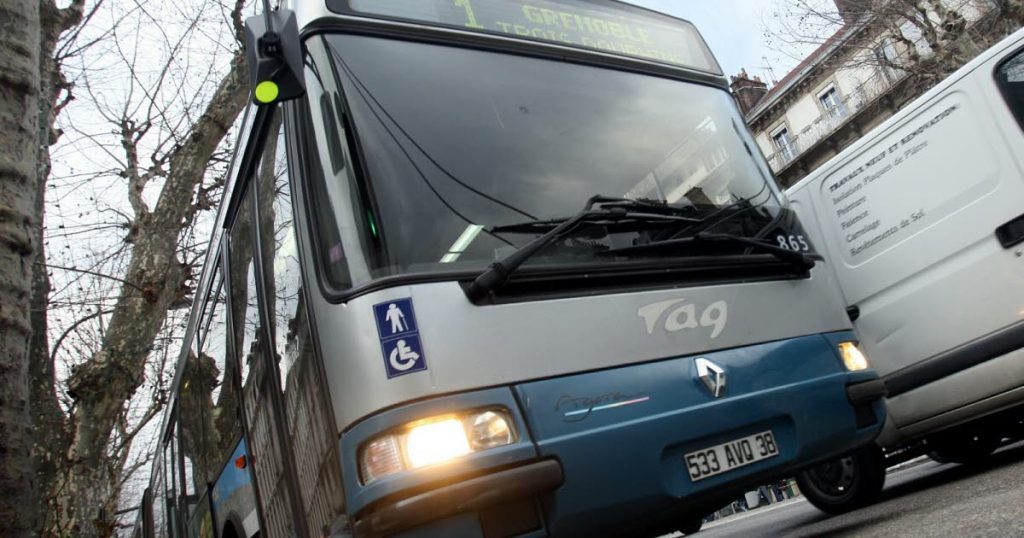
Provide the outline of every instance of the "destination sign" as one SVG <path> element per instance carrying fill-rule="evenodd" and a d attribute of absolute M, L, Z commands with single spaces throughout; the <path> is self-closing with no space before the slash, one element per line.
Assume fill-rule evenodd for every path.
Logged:
<path fill-rule="evenodd" d="M 420 22 L 557 43 L 677 65 L 719 75 L 721 70 L 700 34 L 691 23 L 628 5 L 601 1 L 531 0 L 347 0 L 349 11 L 360 14 Z M 329 5 L 334 7 L 346 0 L 329 0 Z"/>

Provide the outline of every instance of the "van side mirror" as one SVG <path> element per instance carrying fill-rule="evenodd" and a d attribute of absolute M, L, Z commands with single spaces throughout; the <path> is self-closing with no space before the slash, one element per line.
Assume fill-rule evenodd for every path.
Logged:
<path fill-rule="evenodd" d="M 298 98 L 305 94 L 304 79 L 302 75 L 302 64 L 301 47 L 295 14 L 290 10 L 280 9 L 269 13 L 247 18 L 245 22 L 246 40 L 246 57 L 250 75 L 251 98 L 259 105 L 267 105 Z M 269 17 L 272 27 L 268 32 L 266 25 Z"/>

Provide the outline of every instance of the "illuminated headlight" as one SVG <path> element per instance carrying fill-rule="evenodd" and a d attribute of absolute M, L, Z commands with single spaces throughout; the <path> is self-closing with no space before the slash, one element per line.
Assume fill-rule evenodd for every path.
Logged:
<path fill-rule="evenodd" d="M 866 357 L 853 342 L 843 342 L 838 345 L 839 350 L 844 364 L 848 371 L 857 371 L 869 368 L 869 364 Z"/>
<path fill-rule="evenodd" d="M 377 437 L 364 444 L 359 455 L 359 463 L 363 483 L 368 484 L 382 477 L 405 470 L 415 469 L 452 460 L 470 453 L 511 444 L 516 441 L 516 433 L 510 417 L 504 411 L 488 410 L 459 415 L 443 415 L 410 423 L 394 432 Z"/>

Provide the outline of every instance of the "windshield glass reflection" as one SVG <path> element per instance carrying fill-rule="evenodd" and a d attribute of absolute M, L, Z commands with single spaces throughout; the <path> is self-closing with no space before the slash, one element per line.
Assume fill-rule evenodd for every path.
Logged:
<path fill-rule="evenodd" d="M 705 216 L 742 203 L 755 208 L 748 216 L 768 222 L 778 210 L 778 202 L 751 150 L 753 143 L 742 130 L 730 96 L 725 91 L 668 79 L 542 59 L 443 46 L 347 35 L 332 35 L 324 38 L 331 65 L 311 68 L 310 100 L 314 133 L 327 186 L 319 213 L 322 227 L 334 227 L 338 232 L 320 234 L 324 252 L 337 252 L 327 262 L 361 265 L 345 271 L 356 281 L 406 273 L 482 268 L 535 238 L 527 233 L 501 233 L 494 228 L 539 219 L 563 218 L 575 214 L 592 194 L 667 202 Z M 558 248 L 530 260 L 530 264 L 578 262 L 610 263 L 585 244 L 590 241 L 608 242 L 599 230 L 590 230 L 570 248 Z M 343 134 L 355 135 L 368 182 L 360 185 L 352 169 L 338 164 L 348 153 Z M 359 240 L 352 239 L 351 229 L 360 229 Z M 343 90 L 336 94 L 330 88 L 336 83 Z"/>

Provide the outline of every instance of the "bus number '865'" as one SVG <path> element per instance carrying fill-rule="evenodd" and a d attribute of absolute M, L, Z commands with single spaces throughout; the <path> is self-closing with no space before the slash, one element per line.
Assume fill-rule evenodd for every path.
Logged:
<path fill-rule="evenodd" d="M 787 250 L 800 251 L 810 251 L 810 246 L 803 235 L 778 235 L 776 238 L 778 246 Z"/>

